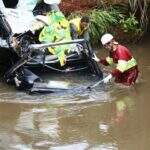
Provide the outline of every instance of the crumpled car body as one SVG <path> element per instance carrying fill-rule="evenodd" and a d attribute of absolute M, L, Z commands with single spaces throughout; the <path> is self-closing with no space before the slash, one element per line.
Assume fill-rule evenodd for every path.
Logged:
<path fill-rule="evenodd" d="M 11 9 L 7 10 L 1 7 L 0 14 L 0 56 L 2 72 L 1 74 L 2 78 L 6 83 L 15 85 L 17 89 L 27 90 L 33 93 L 36 92 L 53 92 L 61 90 L 66 90 L 68 89 L 57 82 L 57 86 L 52 82 L 45 83 L 41 77 L 37 74 L 33 73 L 35 69 L 39 71 L 48 70 L 49 72 L 54 71 L 62 73 L 75 72 L 79 71 L 88 70 L 101 78 L 104 76 L 99 66 L 92 58 L 94 54 L 93 50 L 89 47 L 87 42 L 83 39 L 72 40 L 66 36 L 68 38 L 61 40 L 56 40 L 55 42 L 52 40 L 44 41 L 42 35 L 39 39 L 39 37 L 47 26 L 44 26 L 43 29 L 34 33 L 30 31 L 30 23 L 35 19 L 34 14 L 27 10 L 23 18 L 25 21 L 20 20 L 20 16 L 23 11 L 18 9 Z M 52 31 L 56 29 L 51 28 Z M 51 50 L 56 50 L 52 52 Z M 63 60 L 63 63 L 60 62 Z"/>

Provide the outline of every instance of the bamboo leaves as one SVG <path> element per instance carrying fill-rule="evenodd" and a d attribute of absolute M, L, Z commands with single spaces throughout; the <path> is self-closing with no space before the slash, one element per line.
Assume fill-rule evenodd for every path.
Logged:
<path fill-rule="evenodd" d="M 149 21 L 148 18 L 148 1 L 146 0 L 128 0 L 129 2 L 130 7 L 133 14 L 136 14 L 138 11 L 138 14 L 141 14 L 139 16 L 141 28 L 145 31 L 147 31 Z"/>
<path fill-rule="evenodd" d="M 131 32 L 135 34 L 139 33 L 141 31 L 139 27 L 139 23 L 135 17 L 136 16 L 129 14 L 131 15 L 127 18 L 124 18 L 120 20 L 120 24 L 121 26 L 125 33 L 126 32 L 130 32 L 131 34 Z"/>
<path fill-rule="evenodd" d="M 134 14 L 131 14 L 128 16 L 123 13 L 117 9 L 111 7 L 108 9 L 99 9 L 93 10 L 89 12 L 89 15 L 91 19 L 90 31 L 90 35 L 93 43 L 95 43 L 99 42 L 99 40 L 102 34 L 106 32 L 110 32 L 113 33 L 114 31 L 114 29 L 120 29 L 124 32 L 128 34 L 128 33 L 133 35 L 131 36 L 134 36 L 141 35 L 142 31 L 140 24 Z M 114 34 L 116 34 L 115 32 Z"/>
<path fill-rule="evenodd" d="M 119 31 L 119 33 L 120 35 L 131 38 L 138 37 L 138 39 L 141 37 L 148 28 L 148 16 L 147 18 L 148 12 L 148 5 L 146 0 L 128 0 L 128 3 L 124 3 L 118 4 L 114 6 L 108 5 L 110 6 L 105 5 L 104 1 L 102 0 L 101 1 L 99 8 L 92 10 L 89 11 L 76 13 L 78 17 L 79 16 L 83 16 L 86 12 L 86 15 L 90 16 L 91 23 L 90 26 L 90 35 L 92 43 L 96 44 L 97 43 L 98 43 L 100 38 L 103 33 L 110 32 L 115 35 L 117 35 Z"/>
<path fill-rule="evenodd" d="M 102 34 L 109 31 L 112 27 L 112 26 L 116 26 L 119 22 L 119 19 L 122 17 L 118 15 L 115 15 L 120 13 L 118 11 L 117 13 L 117 9 L 115 13 L 114 10 L 107 10 L 109 11 L 103 10 L 93 10 L 89 12 L 89 13 L 91 20 L 90 31 L 91 39 L 94 39 L 95 42 L 97 42 Z"/>

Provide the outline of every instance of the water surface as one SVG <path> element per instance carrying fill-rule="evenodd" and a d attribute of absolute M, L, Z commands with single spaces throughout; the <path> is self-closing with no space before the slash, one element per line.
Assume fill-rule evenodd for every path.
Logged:
<path fill-rule="evenodd" d="M 140 74 L 138 82 L 134 87 L 126 88 L 113 84 L 101 87 L 91 91 L 80 91 L 73 92 L 42 95 L 30 95 L 24 92 L 18 92 L 13 88 L 0 82 L 0 149 L 3 150 L 149 150 L 150 148 L 150 101 L 149 97 L 150 91 L 150 80 L 149 76 L 150 72 L 150 41 L 147 40 L 147 42 L 136 45 L 128 46 L 132 51 L 139 64 Z M 94 82 L 94 76 L 86 75 L 86 73 L 80 74 L 70 74 L 66 76 L 58 75 L 52 75 L 52 80 L 61 80 L 78 86 L 79 85 L 85 86 Z M 99 56 L 106 55 L 105 50 L 99 50 L 98 54 Z"/>

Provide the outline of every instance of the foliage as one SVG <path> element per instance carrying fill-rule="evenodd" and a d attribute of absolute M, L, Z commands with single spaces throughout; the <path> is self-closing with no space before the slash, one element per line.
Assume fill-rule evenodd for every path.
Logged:
<path fill-rule="evenodd" d="M 141 28 L 145 31 L 147 31 L 149 22 L 148 15 L 148 9 L 149 5 L 147 0 L 128 0 L 132 15 L 133 14 L 138 14 L 138 17 L 140 21 L 139 20 Z"/>
<path fill-rule="evenodd" d="M 126 31 L 126 33 L 129 32 L 127 33 L 131 32 L 135 34 L 139 33 L 140 31 L 141 33 L 141 29 L 139 27 L 139 23 L 135 17 L 134 15 L 131 15 L 127 18 L 123 18 L 120 20 L 120 24 L 121 26 L 125 33 Z"/>
<path fill-rule="evenodd" d="M 118 9 L 119 8 L 114 8 L 110 6 L 109 8 L 105 8 L 101 7 L 101 8 L 88 11 L 87 11 L 85 15 L 88 15 L 89 16 L 91 21 L 90 26 L 90 35 L 92 43 L 94 44 L 98 43 L 101 36 L 103 34 L 107 32 L 109 32 L 115 35 L 118 35 L 114 32 L 119 31 L 124 32 L 124 34 L 131 35 L 129 34 L 132 34 L 133 35 L 130 37 L 134 38 L 133 36 L 142 35 L 140 34 L 144 32 L 143 31 L 140 25 L 140 24 L 134 14 L 129 14 L 131 15 L 125 14 L 124 10 L 123 12 Z M 84 15 L 83 13 L 79 12 L 75 12 L 77 13 L 72 13 L 69 17 L 69 18 L 73 18 L 77 16 L 82 16 Z M 123 34 L 123 33 L 121 33 L 122 36 Z"/>
<path fill-rule="evenodd" d="M 96 42 L 103 33 L 110 31 L 110 30 L 112 27 L 117 25 L 118 23 L 119 25 L 119 18 L 121 18 L 121 16 L 119 16 L 119 12 L 114 12 L 114 10 L 107 10 L 109 11 L 103 10 L 94 10 L 89 12 L 89 15 L 91 19 L 90 30 L 90 35 L 92 40 Z"/>
<path fill-rule="evenodd" d="M 121 31 L 125 33 L 123 34 L 132 34 L 131 38 L 132 37 L 133 39 L 133 36 L 141 35 L 142 31 L 142 30 L 138 21 L 135 16 L 130 14 L 129 16 L 126 15 L 117 9 L 110 7 L 108 10 L 108 8 L 104 10 L 105 9 L 94 10 L 90 11 L 89 15 L 91 19 L 90 31 L 90 35 L 93 43 L 97 43 L 98 42 L 100 38 L 103 33 L 110 32 L 115 35 L 118 35 L 115 33 L 118 29 L 119 33 Z"/>

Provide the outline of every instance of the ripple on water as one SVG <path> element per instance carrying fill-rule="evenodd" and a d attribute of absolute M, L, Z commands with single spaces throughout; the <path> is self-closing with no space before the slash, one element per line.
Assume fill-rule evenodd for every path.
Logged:
<path fill-rule="evenodd" d="M 89 146 L 89 145 L 86 141 L 84 142 L 71 144 L 69 145 L 63 145 L 49 148 L 49 150 L 84 150 L 88 148 Z"/>
<path fill-rule="evenodd" d="M 81 103 L 96 102 L 100 102 L 98 101 L 104 102 L 110 99 L 110 91 L 105 88 L 101 86 L 96 89 L 92 89 L 91 91 L 86 89 L 87 86 L 82 86 L 82 88 L 79 84 L 80 88 L 75 87 L 75 89 L 66 91 L 67 92 L 60 92 L 48 94 L 38 94 L 30 95 L 24 92 L 14 90 L 13 88 L 9 88 L 7 91 L 5 86 L 0 92 L 0 101 L 2 102 L 21 103 L 53 103 L 57 104 L 74 103 Z"/>

